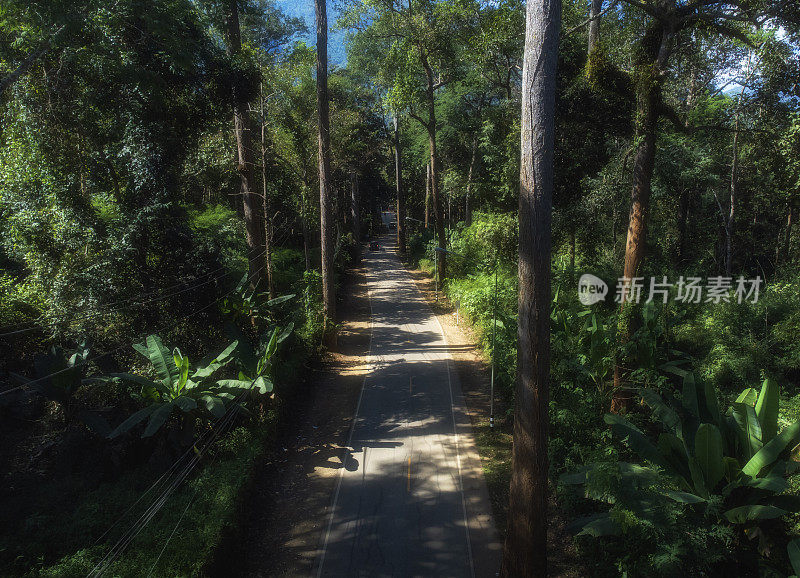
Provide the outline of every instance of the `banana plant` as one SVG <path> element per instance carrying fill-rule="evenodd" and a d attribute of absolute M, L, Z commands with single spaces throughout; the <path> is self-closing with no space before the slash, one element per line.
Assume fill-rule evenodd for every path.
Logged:
<path fill-rule="evenodd" d="M 75 394 L 81 386 L 102 381 L 98 379 L 85 377 L 91 349 L 89 341 L 84 338 L 73 352 L 68 352 L 59 347 L 52 346 L 48 353 L 37 355 L 34 360 L 34 366 L 37 378 L 32 380 L 12 372 L 13 377 L 22 384 L 27 384 L 40 395 L 58 404 L 63 413 L 65 423 L 70 424 L 75 418 L 94 432 L 104 436 L 110 431 L 109 425 L 98 411 L 84 410 L 75 410 Z"/>
<path fill-rule="evenodd" d="M 217 383 L 225 387 L 239 388 L 244 387 L 250 387 L 262 394 L 270 393 L 275 388 L 270 376 L 274 356 L 278 347 L 293 331 L 294 326 L 291 322 L 286 328 L 273 327 L 269 339 L 262 340 L 263 345 L 254 348 L 252 344 L 240 333 L 236 336 L 239 344 L 237 362 L 240 368 L 237 379 L 221 380 Z M 230 330 L 238 332 L 233 326 Z"/>
<path fill-rule="evenodd" d="M 275 306 L 293 298 L 294 294 L 285 295 L 270 299 L 266 292 L 259 292 L 257 286 L 251 287 L 248 282 L 248 277 L 246 273 L 239 282 L 232 294 L 223 299 L 221 306 L 222 312 L 236 323 L 246 319 L 268 318 L 269 310 Z"/>
<path fill-rule="evenodd" d="M 149 335 L 145 344 L 134 344 L 134 349 L 146 358 L 153 366 L 157 379 L 153 380 L 143 376 L 129 373 L 112 374 L 111 377 L 141 386 L 141 399 L 150 402 L 146 407 L 134 413 L 110 433 L 109 437 L 114 438 L 128 431 L 141 422 L 148 421 L 141 437 L 150 437 L 156 433 L 176 410 L 190 417 L 221 418 L 226 412 L 226 402 L 234 402 L 240 390 L 248 388 L 252 383 L 233 383 L 229 380 L 217 380 L 213 377 L 215 373 L 233 361 L 233 354 L 239 344 L 235 341 L 209 362 L 192 371 L 188 357 L 183 355 L 176 346 L 171 353 L 157 335 Z"/>
<path fill-rule="evenodd" d="M 778 518 L 800 511 L 800 503 L 796 497 L 783 495 L 788 486 L 788 478 L 798 471 L 797 463 L 787 457 L 800 440 L 800 421 L 778 431 L 779 388 L 772 379 L 765 379 L 759 392 L 751 387 L 742 392 L 725 414 L 719 411 L 715 389 L 708 382 L 700 389 L 691 372 L 672 367 L 672 371 L 682 377 L 683 389 L 680 402 L 670 397 L 667 402 L 655 390 L 641 390 L 642 399 L 651 409 L 662 430 L 655 442 L 622 416 L 608 413 L 604 419 L 614 433 L 625 440 L 629 448 L 644 461 L 645 465 L 618 463 L 620 480 L 636 484 L 647 483 L 649 479 L 666 476 L 671 483 L 654 486 L 661 498 L 690 506 L 700 504 L 721 504 L 719 510 L 722 520 L 735 525 L 753 525 L 762 520 Z M 607 514 L 601 514 L 588 522 L 581 533 L 595 536 L 616 533 L 620 530 Z M 595 466 L 589 466 L 574 474 L 562 476 L 561 481 L 566 484 L 588 484 Z"/>

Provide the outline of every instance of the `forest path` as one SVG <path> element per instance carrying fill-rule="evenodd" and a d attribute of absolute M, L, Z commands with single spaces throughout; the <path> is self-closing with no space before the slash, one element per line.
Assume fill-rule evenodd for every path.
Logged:
<path fill-rule="evenodd" d="M 493 523 L 487 491 L 458 380 L 440 324 L 396 255 L 388 235 L 378 251 L 366 252 L 364 259 L 370 297 L 372 328 L 368 365 L 340 475 L 336 486 L 314 572 L 318 576 L 494 576 L 498 570 L 501 545 Z"/>

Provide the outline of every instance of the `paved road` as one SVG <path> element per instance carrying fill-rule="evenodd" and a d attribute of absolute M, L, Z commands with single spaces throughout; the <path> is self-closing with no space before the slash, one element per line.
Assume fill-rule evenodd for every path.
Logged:
<path fill-rule="evenodd" d="M 500 545 L 493 526 L 487 494 L 458 383 L 441 327 L 397 257 L 387 236 L 378 251 L 365 254 L 372 315 L 371 368 L 364 382 L 344 463 L 333 499 L 316 566 L 317 576 L 494 576 L 499 562 Z"/>

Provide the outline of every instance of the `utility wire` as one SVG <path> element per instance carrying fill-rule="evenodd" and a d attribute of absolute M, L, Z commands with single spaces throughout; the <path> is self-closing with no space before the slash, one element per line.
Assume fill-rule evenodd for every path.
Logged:
<path fill-rule="evenodd" d="M 6 395 L 18 390 L 31 386 L 51 378 L 65 372 L 70 371 L 75 368 L 108 356 L 130 346 L 131 345 L 126 343 L 105 353 L 101 354 L 90 359 L 86 359 L 71 366 L 27 382 L 16 387 L 0 392 L 0 396 Z M 185 315 L 178 318 L 178 321 L 183 321 L 211 307 L 236 291 L 236 286 L 224 294 L 208 304 Z M 171 326 L 171 324 L 166 324 L 155 330 L 156 334 Z M 154 333 L 152 330 L 148 330 L 145 335 Z M 258 273 L 265 266 L 261 266 L 255 273 Z"/>

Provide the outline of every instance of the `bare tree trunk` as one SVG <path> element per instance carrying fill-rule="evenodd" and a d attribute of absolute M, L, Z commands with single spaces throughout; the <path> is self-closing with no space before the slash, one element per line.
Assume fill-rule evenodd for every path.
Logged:
<path fill-rule="evenodd" d="M 689 203 L 690 195 L 688 189 L 684 188 L 681 192 L 679 202 L 678 229 L 679 236 L 678 245 L 678 253 L 677 262 L 682 263 L 686 255 L 687 233 L 687 227 L 689 211 Z"/>
<path fill-rule="evenodd" d="M 735 210 L 738 188 L 738 145 L 740 124 L 739 113 L 737 109 L 733 139 L 733 155 L 731 167 L 730 188 L 730 199 L 729 212 L 726 220 L 725 233 L 725 272 L 726 276 L 731 276 L 732 272 L 732 257 L 733 253 L 732 244 L 735 222 Z"/>
<path fill-rule="evenodd" d="M 472 213 L 470 203 L 470 196 L 474 173 L 477 156 L 478 139 L 476 134 L 473 139 L 471 158 L 468 174 L 466 187 L 465 204 L 465 223 L 467 226 L 471 225 L 472 219 Z"/>
<path fill-rule="evenodd" d="M 327 319 L 336 321 L 334 276 L 334 225 L 330 176 L 330 145 L 329 108 L 327 74 L 327 23 L 326 0 L 315 0 L 317 46 L 316 75 L 318 122 L 319 166 L 321 238 L 321 270 L 324 313 Z"/>
<path fill-rule="evenodd" d="M 436 235 L 439 247 L 446 250 L 447 244 L 445 229 L 445 221 L 439 187 L 439 161 L 437 149 L 436 134 L 437 129 L 435 107 L 435 84 L 432 70 L 425 52 L 421 51 L 420 56 L 427 80 L 426 93 L 428 112 L 428 122 L 421 122 L 428 132 L 431 174 L 431 193 L 435 223 L 434 223 Z M 445 253 L 438 250 L 436 255 L 438 276 L 441 283 L 446 277 L 446 262 Z"/>
<path fill-rule="evenodd" d="M 507 533 L 500 576 L 518 578 L 547 576 L 547 536 L 548 436 L 549 420 L 551 279 L 550 275 L 555 93 L 561 8 L 561 0 L 529 0 L 526 9 L 526 29 L 522 85 L 521 163 L 519 208 L 518 317 L 518 353 L 514 419 L 514 434 Z"/>
<path fill-rule="evenodd" d="M 603 0 L 591 0 L 590 11 L 590 18 L 592 18 L 589 24 L 588 43 L 587 54 L 591 57 L 592 53 L 597 49 L 599 43 L 600 31 L 600 19 L 599 14 L 601 13 L 602 9 Z"/>
<path fill-rule="evenodd" d="M 623 275 L 627 281 L 636 277 L 645 254 L 648 215 L 656 148 L 656 127 L 659 116 L 659 106 L 663 73 L 671 48 L 672 34 L 659 23 L 653 23 L 642 41 L 642 58 L 637 64 L 636 107 L 636 133 L 638 142 L 633 169 L 633 180 Z M 617 359 L 614 369 L 614 387 L 610 411 L 617 413 L 627 410 L 632 402 L 632 393 L 626 386 L 627 369 Z M 620 345 L 627 343 L 633 332 L 634 317 L 632 311 L 633 304 L 623 297 L 621 305 L 620 321 L 618 325 Z M 653 40 L 657 37 L 661 40 L 657 43 Z"/>
<path fill-rule="evenodd" d="M 784 261 L 787 263 L 791 263 L 791 259 L 789 254 L 791 245 L 791 233 L 795 215 L 795 208 L 794 203 L 790 200 L 787 209 L 787 221 L 785 230 L 782 237 L 779 242 L 776 250 L 775 267 L 777 269 L 780 263 Z"/>
<path fill-rule="evenodd" d="M 359 185 L 358 174 L 354 171 L 350 173 L 351 189 L 351 217 L 353 234 L 358 254 L 359 260 L 361 255 L 361 223 L 360 200 Z"/>
<path fill-rule="evenodd" d="M 397 240 L 399 253 L 406 254 L 405 212 L 405 194 L 402 181 L 402 160 L 398 118 L 395 115 L 394 120 L 395 162 L 396 184 L 396 212 Z"/>
<path fill-rule="evenodd" d="M 259 201 L 255 188 L 251 122 L 247 105 L 238 92 L 234 84 L 233 95 L 235 136 L 237 141 L 238 171 L 240 178 L 240 191 L 243 201 L 243 213 L 246 229 L 246 238 L 249 254 L 249 281 L 252 286 L 258 283 L 264 278 L 264 225 L 262 212 L 262 205 Z M 228 55 L 234 55 L 241 52 L 241 42 L 237 0 L 229 0 L 227 17 Z"/>
<path fill-rule="evenodd" d="M 430 200 L 430 189 L 431 177 L 430 162 L 426 166 L 426 175 L 425 192 L 424 215 L 424 227 L 426 230 L 429 226 Z"/>
<path fill-rule="evenodd" d="M 273 233 L 272 225 L 270 201 L 268 193 L 266 163 L 267 165 L 267 149 L 266 128 L 263 89 L 263 82 L 261 88 L 260 110 L 261 116 L 261 165 L 262 195 L 264 219 L 264 256 L 268 294 L 271 299 L 275 297 L 273 275 L 271 257 L 271 245 Z"/>

